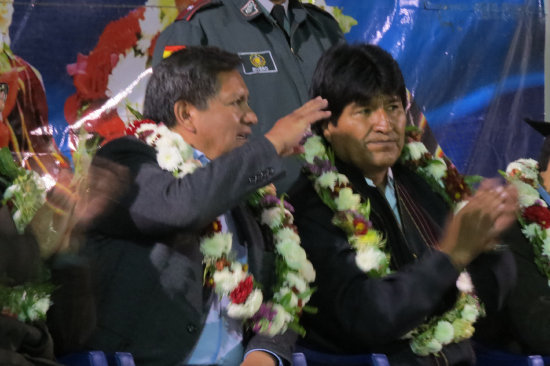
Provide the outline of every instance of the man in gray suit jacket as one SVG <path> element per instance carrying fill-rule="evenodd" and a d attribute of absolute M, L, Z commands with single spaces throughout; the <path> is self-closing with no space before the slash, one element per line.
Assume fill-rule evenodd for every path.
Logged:
<path fill-rule="evenodd" d="M 269 292 L 274 274 L 272 245 L 264 240 L 260 226 L 243 203 L 250 193 L 284 175 L 282 158 L 297 151 L 301 139 L 311 123 L 328 116 L 326 100 L 316 98 L 280 120 L 264 136 L 248 141 L 252 125 L 257 124 L 257 117 L 248 105 L 248 91 L 237 69 L 240 63 L 238 56 L 210 47 L 189 47 L 175 53 L 155 67 L 146 91 L 144 117 L 157 123 L 161 122 L 193 147 L 197 158 L 207 158 L 208 164 L 180 178 L 160 167 L 155 149 L 137 138 L 128 136 L 112 141 L 99 150 L 96 159 L 108 159 L 129 168 L 133 178 L 132 183 L 113 209 L 94 225 L 84 252 L 90 260 L 96 284 L 97 326 L 87 347 L 109 351 L 130 351 L 139 365 L 209 364 L 237 364 L 274 365 L 289 361 L 295 336 L 289 332 L 272 338 L 238 330 L 235 335 L 221 313 L 212 311 L 217 299 L 208 287 L 203 286 L 203 257 L 199 249 L 200 238 L 204 231 L 218 216 L 223 215 L 234 237 L 233 249 L 241 248 L 256 281 L 262 283 L 264 294 Z M 205 327 L 212 319 L 224 329 L 211 333 Z M 205 350 L 217 342 L 221 344 L 210 354 Z"/>

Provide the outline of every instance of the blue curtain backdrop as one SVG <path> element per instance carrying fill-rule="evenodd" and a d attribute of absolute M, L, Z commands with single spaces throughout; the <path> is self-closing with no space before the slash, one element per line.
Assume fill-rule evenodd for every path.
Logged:
<path fill-rule="evenodd" d="M 507 162 L 520 157 L 536 157 L 543 139 L 522 121 L 524 117 L 544 120 L 544 50 L 545 16 L 543 0 L 453 1 L 391 0 L 326 0 L 327 4 L 342 8 L 344 14 L 351 16 L 358 22 L 346 36 L 348 41 L 376 43 L 391 52 L 401 65 L 408 86 L 444 151 L 462 172 L 496 176 L 496 169 L 504 169 Z M 137 7 L 143 5 L 144 1 L 115 0 L 38 1 L 16 1 L 10 33 L 12 51 L 38 69 L 43 76 L 49 110 L 49 121 L 59 142 L 67 124 L 63 111 L 65 100 L 76 91 L 72 79 L 67 73 L 66 65 L 75 62 L 78 53 L 87 54 L 93 49 L 106 25 L 111 21 L 121 18 Z M 68 153 L 66 145 L 60 147 Z"/>

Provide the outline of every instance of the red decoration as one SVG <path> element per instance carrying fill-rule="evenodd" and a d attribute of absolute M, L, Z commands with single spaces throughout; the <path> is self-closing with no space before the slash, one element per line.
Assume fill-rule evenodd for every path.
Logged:
<path fill-rule="evenodd" d="M 537 205 L 527 207 L 522 214 L 525 219 L 531 222 L 534 222 L 546 229 L 550 227 L 550 210 L 545 207 Z"/>
<path fill-rule="evenodd" d="M 235 304 L 240 304 L 245 302 L 249 295 L 252 291 L 253 287 L 253 281 L 251 276 L 249 276 L 244 280 L 239 283 L 239 284 L 230 294 L 231 301 Z"/>

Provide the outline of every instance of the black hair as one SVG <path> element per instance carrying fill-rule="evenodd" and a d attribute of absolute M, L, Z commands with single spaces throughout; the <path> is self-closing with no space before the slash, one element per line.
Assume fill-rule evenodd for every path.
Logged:
<path fill-rule="evenodd" d="M 153 73 L 147 85 L 145 96 L 143 117 L 154 121 L 158 123 L 162 122 L 169 127 L 176 125 L 176 118 L 174 114 L 174 104 L 178 101 L 183 100 L 200 109 L 207 108 L 209 99 L 219 91 L 218 74 L 235 70 L 241 63 L 240 58 L 235 54 L 227 52 L 215 47 L 197 46 L 189 46 L 174 53 L 153 68 Z"/>
<path fill-rule="evenodd" d="M 319 60 L 313 75 L 310 91 L 310 97 L 320 96 L 328 100 L 328 108 L 332 113 L 330 119 L 331 123 L 336 124 L 344 108 L 351 103 L 368 104 L 373 98 L 381 95 L 398 96 L 403 104 L 403 108 L 407 109 L 407 97 L 404 79 L 398 64 L 391 55 L 380 47 L 375 45 L 339 43 L 327 50 Z M 321 124 L 317 123 L 316 128 L 319 129 Z"/>

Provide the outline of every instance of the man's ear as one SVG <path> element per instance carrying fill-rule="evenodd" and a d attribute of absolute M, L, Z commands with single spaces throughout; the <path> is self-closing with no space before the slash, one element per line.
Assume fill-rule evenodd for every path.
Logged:
<path fill-rule="evenodd" d="M 322 122 L 324 124 L 320 127 L 322 128 L 323 135 L 328 142 L 331 143 L 331 139 L 334 128 L 336 127 L 331 121 L 327 120 Z"/>
<path fill-rule="evenodd" d="M 174 105 L 174 113 L 178 129 L 182 129 L 190 133 L 196 133 L 196 128 L 194 124 L 194 121 L 192 117 L 193 113 L 192 109 L 195 108 L 191 104 L 182 100 L 178 100 Z"/>

